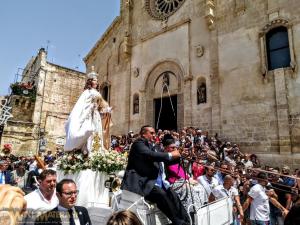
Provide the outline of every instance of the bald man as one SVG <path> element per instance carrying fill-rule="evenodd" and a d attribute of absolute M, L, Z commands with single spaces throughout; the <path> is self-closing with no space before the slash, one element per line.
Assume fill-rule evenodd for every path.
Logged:
<path fill-rule="evenodd" d="M 224 177 L 224 181 L 223 185 L 219 185 L 213 189 L 209 199 L 210 202 L 216 200 L 221 199 L 225 197 L 230 197 L 230 198 L 237 209 L 239 213 L 241 220 L 242 220 L 244 216 L 243 209 L 241 205 L 238 190 L 234 187 L 233 186 L 234 182 L 234 178 L 229 175 L 227 175 Z"/>

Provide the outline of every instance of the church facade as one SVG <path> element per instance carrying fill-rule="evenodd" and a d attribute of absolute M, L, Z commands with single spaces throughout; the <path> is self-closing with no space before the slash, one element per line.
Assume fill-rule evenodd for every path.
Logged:
<path fill-rule="evenodd" d="M 114 108 L 112 134 L 122 134 L 134 129 L 136 133 L 142 125 L 149 124 L 158 129 L 178 129 L 188 126 L 199 127 L 213 135 L 217 133 L 223 139 L 238 143 L 243 151 L 264 155 L 263 160 L 268 161 L 300 165 L 300 80 L 298 67 L 300 56 L 300 2 L 296 0 L 169 0 L 121 0 L 120 13 L 84 59 L 88 69 L 94 66 L 99 76 L 102 94 Z"/>

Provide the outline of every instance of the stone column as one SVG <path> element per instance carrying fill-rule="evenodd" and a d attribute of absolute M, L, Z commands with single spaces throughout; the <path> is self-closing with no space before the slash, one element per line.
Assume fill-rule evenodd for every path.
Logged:
<path fill-rule="evenodd" d="M 132 94 L 133 96 L 131 84 L 132 75 L 131 54 L 131 44 L 132 32 L 131 34 L 132 28 L 132 17 L 133 1 L 129 0 L 127 0 L 123 3 L 125 3 L 124 8 L 124 15 L 123 13 L 124 21 L 123 19 L 125 29 L 124 33 L 123 42 L 123 47 L 122 52 L 126 61 L 126 69 L 128 72 L 128 77 L 126 80 L 126 95 L 128 96 L 125 105 L 127 106 L 125 110 L 125 121 L 127 121 L 127 132 L 132 129 L 131 126 L 131 119 L 132 111 L 131 113 L 132 103 Z"/>
<path fill-rule="evenodd" d="M 184 87 L 183 85 L 184 94 L 183 98 L 184 104 L 184 122 L 184 126 L 192 126 L 192 110 L 191 112 L 192 106 L 192 98 L 191 94 L 192 86 L 192 76 L 187 76 L 185 77 L 184 78 Z"/>
<path fill-rule="evenodd" d="M 177 96 L 177 129 L 179 130 L 183 128 L 184 126 L 184 95 L 183 93 L 179 93 Z"/>
<path fill-rule="evenodd" d="M 211 94 L 212 116 L 211 127 L 212 135 L 216 134 L 217 132 L 220 136 L 221 134 L 221 105 L 220 98 L 219 81 L 218 50 L 218 34 L 217 30 L 213 30 L 212 32 L 211 30 L 210 51 L 210 62 L 211 84 L 211 89 L 210 94 Z"/>
<path fill-rule="evenodd" d="M 278 130 L 278 134 L 279 146 L 280 154 L 287 154 L 291 153 L 291 140 L 288 116 L 289 118 L 289 110 L 287 96 L 287 89 L 285 81 L 285 72 L 283 68 L 278 69 L 274 70 L 274 80 L 275 90 L 276 110 L 277 116 Z"/>

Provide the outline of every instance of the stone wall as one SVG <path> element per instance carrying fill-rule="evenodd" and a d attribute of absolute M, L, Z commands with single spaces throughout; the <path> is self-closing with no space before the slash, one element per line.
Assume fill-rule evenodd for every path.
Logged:
<path fill-rule="evenodd" d="M 23 96 L 14 95 L 10 97 L 10 103 L 12 108 L 11 113 L 13 117 L 11 120 L 16 121 L 32 122 L 32 117 L 34 109 L 34 104 L 35 102 L 31 98 Z"/>
<path fill-rule="evenodd" d="M 272 25 L 277 20 L 283 18 L 287 20 L 292 31 L 290 46 L 297 59 L 297 55 L 300 52 L 298 40 L 299 32 L 299 2 L 295 1 L 261 1 L 245 2 L 243 10 L 237 12 L 235 5 L 237 1 L 218 1 L 217 7 L 218 13 L 218 21 L 217 26 L 218 32 L 219 60 L 220 92 L 222 103 L 221 111 L 222 121 L 222 136 L 239 143 L 245 151 L 255 152 L 262 155 L 266 162 L 272 161 L 293 164 L 298 164 L 299 155 L 294 153 L 299 153 L 299 118 L 300 104 L 299 73 L 297 69 L 290 68 L 268 71 L 264 75 L 261 70 L 263 61 L 261 57 L 261 53 L 264 49 L 261 48 L 261 38 L 264 34 L 262 29 L 268 24 Z M 295 64 L 299 64 L 298 59 Z"/>
<path fill-rule="evenodd" d="M 47 70 L 45 78 L 45 84 L 43 92 L 43 97 L 41 109 L 42 112 L 40 120 L 40 127 L 46 131 L 44 136 L 47 141 L 47 150 L 55 151 L 58 143 L 63 143 L 65 138 L 65 124 L 70 113 L 78 99 L 81 93 L 83 92 L 86 79 L 85 74 L 73 70 L 49 63 L 48 62 Z"/>
<path fill-rule="evenodd" d="M 21 121 L 15 122 L 11 120 L 10 120 L 5 127 L 1 142 L 1 150 L 4 144 L 10 144 L 14 147 L 13 148 L 12 154 L 19 155 L 31 155 L 36 154 L 36 150 L 38 146 L 36 133 L 34 130 L 34 124 L 31 122 L 19 122 Z"/>

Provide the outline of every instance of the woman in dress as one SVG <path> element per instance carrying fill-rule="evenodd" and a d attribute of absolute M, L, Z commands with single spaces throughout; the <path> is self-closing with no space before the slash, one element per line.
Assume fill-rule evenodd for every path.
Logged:
<path fill-rule="evenodd" d="M 105 127 L 109 126 L 109 121 L 107 124 L 107 119 L 110 119 L 111 108 L 98 91 L 98 85 L 97 74 L 93 71 L 88 74 L 88 79 L 85 86 L 84 91 L 79 98 L 72 111 L 69 117 L 65 127 L 66 131 L 66 143 L 64 147 L 64 151 L 71 151 L 75 149 L 81 149 L 83 153 L 90 153 L 92 150 L 99 151 L 104 148 L 103 132 L 102 127 L 102 120 L 105 120 Z"/>
<path fill-rule="evenodd" d="M 184 207 L 188 212 L 188 208 L 191 204 L 195 205 L 196 209 L 199 209 L 207 200 L 203 186 L 201 185 L 195 180 L 189 176 L 182 166 L 178 163 L 179 164 L 175 164 L 167 166 L 167 174 L 168 180 L 171 185 L 171 187 L 178 195 Z M 171 135 L 165 135 L 162 141 L 163 146 L 165 151 L 170 152 L 174 151 L 177 148 Z M 194 207 L 189 210 L 193 211 Z"/>

